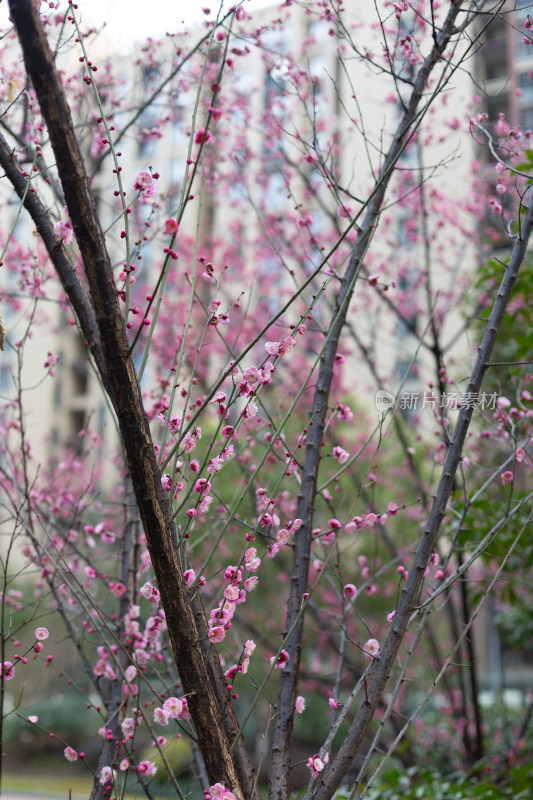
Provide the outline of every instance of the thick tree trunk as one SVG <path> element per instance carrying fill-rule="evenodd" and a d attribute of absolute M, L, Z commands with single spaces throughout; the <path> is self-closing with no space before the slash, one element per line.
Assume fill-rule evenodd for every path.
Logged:
<path fill-rule="evenodd" d="M 220 782 L 233 791 L 239 800 L 249 800 L 253 795 L 253 772 L 240 744 L 238 759 L 229 750 L 238 730 L 237 723 L 220 690 L 220 678 L 215 681 L 214 669 L 206 660 L 193 613 L 188 588 L 183 579 L 175 531 L 167 498 L 161 487 L 161 477 L 138 382 L 130 354 L 123 316 L 120 309 L 110 260 L 82 157 L 78 147 L 70 110 L 33 0 L 10 0 L 10 10 L 23 51 L 26 68 L 32 80 L 47 127 L 68 209 L 87 278 L 103 355 L 101 373 L 103 384 L 109 386 L 109 393 L 118 421 L 132 483 L 158 584 L 176 664 L 187 699 L 210 782 Z M 72 297 L 74 310 L 78 315 L 81 310 L 77 299 Z"/>

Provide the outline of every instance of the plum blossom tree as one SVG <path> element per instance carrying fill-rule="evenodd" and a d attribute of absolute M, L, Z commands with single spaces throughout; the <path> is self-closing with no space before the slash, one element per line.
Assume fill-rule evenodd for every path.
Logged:
<path fill-rule="evenodd" d="M 510 764 L 521 764 L 532 708 L 530 704 L 500 751 L 484 763 L 490 738 L 480 703 L 480 668 L 473 641 L 484 605 L 508 606 L 506 592 L 530 522 L 531 400 L 526 363 L 513 384 L 488 394 L 483 382 L 508 311 L 531 233 L 531 132 L 488 116 L 455 87 L 497 19 L 523 30 L 525 48 L 531 44 L 529 19 L 500 2 L 376 2 L 371 23 L 334 2 L 282 2 L 272 13 L 250 14 L 244 1 L 210 14 L 194 41 L 184 32 L 139 47 L 134 81 L 124 84 L 118 63 L 98 61 L 96 32 L 86 27 L 81 5 L 8 0 L 13 28 L 4 35 L 0 162 L 13 222 L 2 221 L 6 346 L 14 357 L 13 388 L 2 414 L 3 573 L 0 708 L 4 720 L 12 679 L 20 692 L 12 705 L 20 723 L 49 732 L 65 759 L 90 771 L 93 798 L 119 797 L 130 786 L 152 798 L 162 774 L 179 798 L 188 794 L 191 775 L 207 800 L 248 800 L 265 796 L 279 800 L 304 787 L 309 799 L 367 795 L 389 766 L 420 767 L 419 736 L 441 742 L 447 770 L 475 767 L 498 784 Z M 113 436 L 82 425 L 77 450 L 59 444 L 50 463 L 36 463 L 27 429 L 29 384 L 23 361 L 34 337 L 55 325 L 48 307 L 60 310 L 62 336 L 79 341 L 106 403 Z M 82 749 L 36 716 L 37 668 L 69 657 L 59 644 L 61 623 L 84 671 L 73 682 L 93 720 L 100 747 Z M 474 235 L 488 215 L 505 247 L 496 291 L 475 288 L 477 258 L 486 258 L 491 243 Z M 462 164 L 464 192 L 445 178 L 459 156 L 441 148 L 447 130 L 485 155 L 471 177 Z M 171 171 L 157 147 L 182 136 L 182 182 Z M 374 84 L 388 111 L 376 124 L 373 107 L 355 85 L 358 74 Z M 51 348 L 42 364 L 42 381 L 61 383 L 61 357 Z M 335 75 L 309 58 L 322 35 L 334 54 Z M 186 777 L 172 759 L 175 742 L 185 743 Z M 265 87 L 263 108 L 245 82 L 248 75 Z M 448 722 L 430 728 L 432 702 Z M 307 740 L 298 726 L 307 716 L 317 731 Z M 303 32 L 292 52 L 287 31 Z M 519 590 L 526 606 L 531 592 L 524 580 Z M 469 327 L 471 317 L 482 318 L 482 331 Z M 23 214 L 36 234 L 24 237 Z M 376 407 L 364 402 L 371 385 Z M 490 527 L 482 523 L 490 503 Z"/>

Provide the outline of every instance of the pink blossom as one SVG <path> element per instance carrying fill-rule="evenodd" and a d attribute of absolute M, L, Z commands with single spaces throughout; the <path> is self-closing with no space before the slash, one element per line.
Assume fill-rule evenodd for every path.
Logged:
<path fill-rule="evenodd" d="M 54 224 L 54 232 L 57 238 L 61 239 L 65 244 L 69 244 L 72 238 L 73 234 L 73 229 L 71 221 L 67 220 L 68 221 L 60 221 Z"/>
<path fill-rule="evenodd" d="M 356 588 L 353 584 L 349 583 L 344 586 L 344 595 L 346 598 L 350 598 L 350 599 L 355 597 L 357 593 L 357 589 Z"/>
<path fill-rule="evenodd" d="M 202 144 L 206 143 L 210 141 L 212 137 L 210 130 L 200 129 L 196 133 L 194 139 L 195 144 Z"/>
<path fill-rule="evenodd" d="M 247 578 L 244 583 L 244 588 L 246 592 L 248 592 L 252 591 L 257 587 L 259 580 L 260 579 L 256 576 L 252 576 L 248 578 Z"/>
<path fill-rule="evenodd" d="M 8 661 L 3 661 L 5 662 L 1 662 L 0 666 L 4 680 L 10 680 L 14 678 L 15 674 L 15 670 L 12 662 Z"/>
<path fill-rule="evenodd" d="M 255 417 L 257 413 L 258 409 L 257 405 L 254 401 L 250 400 L 247 404 L 245 408 L 242 413 L 244 418 L 249 419 Z"/>
<path fill-rule="evenodd" d="M 155 126 L 151 128 L 142 128 L 139 137 L 139 142 L 146 142 L 162 138 L 163 136 L 162 132 Z"/>
<path fill-rule="evenodd" d="M 193 584 L 196 577 L 195 571 L 193 569 L 189 569 L 184 572 L 184 579 L 187 586 L 191 586 Z"/>
<path fill-rule="evenodd" d="M 229 565 L 226 569 L 224 573 L 224 578 L 228 581 L 233 583 L 238 584 L 242 581 L 242 570 L 233 565 Z"/>
<path fill-rule="evenodd" d="M 123 596 L 127 590 L 126 586 L 120 582 L 115 583 L 109 583 L 109 587 L 112 593 L 118 598 Z"/>
<path fill-rule="evenodd" d="M 169 235 L 175 234 L 178 230 L 178 224 L 176 218 L 168 218 L 165 222 L 164 229 L 165 233 Z"/>
<path fill-rule="evenodd" d="M 240 666 L 241 665 L 234 664 L 229 668 L 225 671 L 224 675 L 226 679 L 230 682 L 233 681 L 238 672 L 241 671 Z"/>
<path fill-rule="evenodd" d="M 248 571 L 252 572 L 256 572 L 259 567 L 261 563 L 261 559 L 257 555 L 256 548 L 250 548 L 245 551 L 245 566 Z"/>
<path fill-rule="evenodd" d="M 196 439 L 201 437 L 196 437 L 189 432 L 183 437 L 183 443 L 184 451 L 187 453 L 191 452 L 195 448 L 196 444 Z"/>
<path fill-rule="evenodd" d="M 338 459 L 339 465 L 343 465 L 347 462 L 349 457 L 349 453 L 340 446 L 335 446 L 333 449 L 333 456 Z"/>
<path fill-rule="evenodd" d="M 64 755 L 67 761 L 73 762 L 77 760 L 78 758 L 78 754 L 76 750 L 69 746 L 67 746 L 64 751 Z"/>
<path fill-rule="evenodd" d="M 290 534 L 286 529 L 280 529 L 276 535 L 276 541 L 278 545 L 282 545 L 287 544 L 288 540 L 289 542 Z"/>
<path fill-rule="evenodd" d="M 210 792 L 211 800 L 236 800 L 234 794 L 223 786 L 221 783 L 216 783 L 210 787 Z"/>
<path fill-rule="evenodd" d="M 291 336 L 287 336 L 283 341 L 283 349 L 284 347 L 283 353 L 289 353 L 296 345 L 296 340 Z"/>
<path fill-rule="evenodd" d="M 157 189 L 153 177 L 150 172 L 146 170 L 142 170 L 137 175 L 134 181 L 133 186 L 134 190 L 139 192 L 143 197 L 149 197 L 155 193 Z"/>
<path fill-rule="evenodd" d="M 338 409 L 339 409 L 338 418 L 344 420 L 351 421 L 353 418 L 353 413 L 349 406 L 344 406 L 339 404 Z"/>
<path fill-rule="evenodd" d="M 351 206 L 347 205 L 342 205 L 338 207 L 337 214 L 340 218 L 344 218 L 349 219 L 353 216 L 353 210 Z"/>
<path fill-rule="evenodd" d="M 121 726 L 124 737 L 128 738 L 132 736 L 135 729 L 135 723 L 134 719 L 130 717 L 127 717 L 122 721 Z"/>
<path fill-rule="evenodd" d="M 129 760 L 127 759 L 122 759 L 119 765 L 120 772 L 121 771 L 125 771 L 129 768 L 130 764 Z"/>
<path fill-rule="evenodd" d="M 387 621 L 391 624 L 393 620 L 397 611 L 394 610 L 388 614 L 387 617 Z"/>
<path fill-rule="evenodd" d="M 225 458 L 218 456 L 211 459 L 210 460 L 207 468 L 207 472 L 211 474 L 220 472 L 220 471 L 224 465 Z"/>
<path fill-rule="evenodd" d="M 60 356 L 56 355 L 49 351 L 47 353 L 47 358 L 42 366 L 46 369 L 48 369 L 50 376 L 54 377 L 55 371 L 54 369 L 60 358 Z"/>
<path fill-rule="evenodd" d="M 137 769 L 138 773 L 146 777 L 150 777 L 154 775 L 157 771 L 157 767 L 151 761 L 147 760 L 143 760 L 138 763 Z"/>
<path fill-rule="evenodd" d="M 154 708 L 154 722 L 155 722 L 162 726 L 167 726 L 169 723 L 170 712 L 160 707 Z"/>
<path fill-rule="evenodd" d="M 140 588 L 139 593 L 149 602 L 153 604 L 159 604 L 160 598 L 160 594 L 157 588 L 153 586 L 150 582 L 147 582 Z"/>
<path fill-rule="evenodd" d="M 256 643 L 252 640 L 247 640 L 245 644 L 244 653 L 245 657 L 249 658 L 252 655 L 256 648 Z"/>
<path fill-rule="evenodd" d="M 501 476 L 502 484 L 505 485 L 513 481 L 514 477 L 514 476 L 513 472 L 508 470 L 508 471 L 503 472 Z"/>
<path fill-rule="evenodd" d="M 230 602 L 234 602 L 238 600 L 240 592 L 239 587 L 232 584 L 225 588 L 223 593 L 225 598 Z"/>
<path fill-rule="evenodd" d="M 265 343 L 265 349 L 268 354 L 274 356 L 278 354 L 281 346 L 281 343 L 277 341 L 269 341 Z"/>
<path fill-rule="evenodd" d="M 190 719 L 191 715 L 188 706 L 187 698 L 183 697 L 181 703 L 182 701 L 182 710 L 179 718 L 182 719 Z"/>
<path fill-rule="evenodd" d="M 252 365 L 245 370 L 243 374 L 243 381 L 251 387 L 254 387 L 258 382 L 259 384 L 260 376 L 259 370 L 256 367 Z"/>
<path fill-rule="evenodd" d="M 173 433 L 177 433 L 181 424 L 182 420 L 177 414 L 171 414 L 168 424 L 168 429 L 172 431 Z M 182 462 L 178 462 L 176 465 L 176 469 L 182 466 Z"/>
<path fill-rule="evenodd" d="M 37 629 L 36 627 L 34 634 L 35 638 L 39 641 L 45 641 L 49 636 L 49 632 L 47 628 L 43 627 L 38 627 Z"/>
<path fill-rule="evenodd" d="M 377 640 L 373 638 L 371 638 L 364 644 L 363 649 L 365 655 L 368 659 L 372 659 L 378 656 L 380 651 L 380 646 Z"/>
<path fill-rule="evenodd" d="M 293 337 L 288 336 L 282 342 L 276 341 L 269 341 L 265 343 L 265 349 L 268 354 L 274 356 L 278 355 L 280 356 L 285 354 L 291 351 L 294 347 L 296 343 Z"/>
<path fill-rule="evenodd" d="M 306 763 L 307 767 L 312 771 L 314 777 L 318 777 L 320 772 L 324 769 L 326 763 L 328 762 L 329 758 L 328 754 L 325 754 L 323 758 L 320 758 L 320 754 L 318 753 L 309 758 Z"/>
<path fill-rule="evenodd" d="M 209 493 L 202 500 L 202 501 L 198 507 L 198 514 L 204 514 L 208 511 L 213 499 Z"/>
<path fill-rule="evenodd" d="M 295 705 L 295 709 L 298 714 L 302 714 L 305 709 L 306 704 L 306 700 L 303 696 L 299 696 L 296 698 Z"/>
<path fill-rule="evenodd" d="M 354 533 L 357 528 L 355 522 L 351 521 L 345 525 L 345 533 L 350 534 Z"/>
<path fill-rule="evenodd" d="M 208 637 L 212 643 L 218 643 L 222 642 L 225 637 L 225 632 L 223 626 L 214 626 L 209 630 Z"/>
<path fill-rule="evenodd" d="M 278 656 L 271 657 L 270 661 L 271 665 L 273 665 L 275 669 L 282 670 L 288 662 L 290 657 L 286 650 L 282 649 Z"/>
<path fill-rule="evenodd" d="M 115 782 L 114 781 L 117 773 L 108 766 L 102 768 L 100 775 L 100 784 L 104 785 Z"/>
<path fill-rule="evenodd" d="M 27 719 L 29 720 L 27 721 L 34 724 L 37 723 L 39 718 L 38 717 L 37 715 L 29 715 Z"/>
<path fill-rule="evenodd" d="M 338 702 L 333 698 L 329 698 L 328 703 L 331 709 L 333 710 L 337 710 L 338 708 Z"/>
<path fill-rule="evenodd" d="M 398 506 L 394 503 L 392 502 L 388 504 L 387 511 L 388 515 L 393 516 L 395 516 L 398 512 Z"/>

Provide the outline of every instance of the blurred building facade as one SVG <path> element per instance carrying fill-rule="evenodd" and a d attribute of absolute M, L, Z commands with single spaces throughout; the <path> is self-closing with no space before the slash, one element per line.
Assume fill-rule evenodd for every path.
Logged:
<path fill-rule="evenodd" d="M 285 15 L 279 8 L 262 10 L 253 16 L 261 48 L 237 37 L 229 52 L 234 64 L 224 73 L 238 102 L 232 106 L 230 124 L 221 125 L 222 136 L 233 138 L 232 160 L 221 165 L 227 179 L 219 182 L 230 202 L 220 202 L 220 189 L 210 182 L 202 193 L 200 213 L 197 199 L 189 205 L 182 227 L 193 234 L 200 222 L 204 247 L 231 243 L 234 251 L 255 258 L 254 245 L 262 223 L 253 210 L 242 229 L 239 243 L 235 242 L 236 224 L 242 216 L 243 198 L 262 214 L 282 217 L 301 199 L 316 239 L 336 215 L 340 232 L 367 186 L 374 159 L 369 155 L 391 133 L 401 114 L 401 96 L 391 100 L 389 77 L 375 69 L 369 73 L 362 57 L 379 40 L 370 38 L 357 50 L 351 38 L 364 28 L 365 4 L 355 4 L 345 31 L 297 6 Z M 151 166 L 160 173 L 159 188 L 168 216 L 174 215 L 183 186 L 190 150 L 190 121 L 198 93 L 192 70 L 190 81 L 147 102 L 176 60 L 176 43 L 171 37 L 165 42 L 134 48 L 135 56 L 115 60 L 115 84 L 105 89 L 121 98 L 121 108 L 114 113 L 115 129 L 127 124 L 130 128 L 119 144 L 129 185 L 137 172 Z M 533 65 L 533 49 L 517 46 L 526 2 L 508 3 L 508 12 L 492 22 L 476 56 L 474 77 L 463 69 L 454 75 L 454 90 L 464 103 L 462 119 L 441 105 L 431 111 L 431 134 L 424 143 L 423 161 L 430 175 L 430 165 L 439 165 L 441 191 L 456 197 L 458 207 L 470 192 L 464 168 L 476 158 L 475 142 L 462 134 L 472 92 L 482 91 L 490 118 L 505 113 L 511 124 L 533 125 L 533 95 L 528 78 Z M 79 434 L 88 427 L 104 436 L 108 412 L 91 368 L 83 341 L 56 296 L 48 304 L 47 337 L 32 334 L 27 340 L 25 358 L 28 431 L 38 459 L 57 454 L 64 445 L 83 447 Z M 425 389 L 425 376 L 432 368 L 431 355 L 419 346 L 422 322 L 413 315 L 389 319 L 374 310 L 365 316 L 357 306 L 357 335 L 363 348 L 371 341 L 377 377 L 358 359 L 358 398 L 374 412 L 375 389 Z M 409 210 L 385 210 L 392 231 L 387 241 L 376 242 L 374 264 L 400 258 L 405 266 L 398 284 L 405 296 L 413 290 L 425 257 L 423 245 L 409 238 Z M 110 225 L 118 209 L 109 200 L 110 169 L 96 174 L 95 185 L 103 219 Z M 6 348 L 0 371 L 0 389 L 8 395 L 16 369 L 16 349 Z M 273 134 L 277 124 L 280 134 L 300 129 L 312 156 L 306 163 L 301 144 L 293 135 L 284 151 Z M 403 155 L 402 168 L 415 174 L 422 169 L 420 148 L 412 146 Z M 464 242 L 458 273 L 475 269 L 476 242 Z M 81 134 L 90 173 L 100 161 L 92 134 Z M 295 96 L 293 52 L 302 70 L 305 101 Z M 17 313 L 5 308 L 4 319 L 11 341 L 17 338 Z M 458 324 L 452 313 L 443 317 L 444 339 L 452 341 Z M 453 275 L 437 271 L 433 291 L 449 291 Z M 59 355 L 54 378 L 41 379 L 49 353 Z M 321 260 L 321 251 L 310 246 L 305 254 L 310 270 Z M 325 192 L 324 165 L 338 178 L 338 186 Z M 109 237 L 112 258 L 119 264 L 122 257 L 113 235 Z M 287 192 L 286 162 L 292 162 L 296 176 Z M 258 266 L 259 270 L 282 270 L 267 257 Z M 31 235 L 31 224 L 21 219 L 18 224 L 22 236 Z M 197 42 L 209 29 L 199 26 L 188 38 Z M 223 40 L 214 44 L 216 55 L 226 46 Z M 111 42 L 98 45 L 100 57 Z M 39 375 L 38 387 L 30 390 L 35 375 Z M 365 116 L 351 125 L 359 109 Z M 62 215 L 56 199 L 55 214 Z M 345 218 L 338 210 L 347 207 Z M 133 109 L 145 105 L 138 115 Z M 147 246 L 145 262 L 151 257 Z"/>

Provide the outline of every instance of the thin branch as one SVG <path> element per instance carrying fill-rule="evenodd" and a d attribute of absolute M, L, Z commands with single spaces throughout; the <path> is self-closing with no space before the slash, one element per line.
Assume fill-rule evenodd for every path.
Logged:
<path fill-rule="evenodd" d="M 398 604 L 392 626 L 369 682 L 368 696 L 362 704 L 342 745 L 337 756 L 323 777 L 323 783 L 315 796 L 315 800 L 328 800 L 338 787 L 349 765 L 358 751 L 389 677 L 409 621 L 410 616 L 417 602 L 426 568 L 435 546 L 462 454 L 463 449 L 474 411 L 474 404 L 466 404 L 461 408 L 451 444 L 448 449 L 434 501 L 422 538 L 418 547 Z M 474 398 L 478 396 L 490 356 L 521 265 L 524 259 L 533 223 L 533 201 L 526 209 L 522 223 L 484 334 L 467 388 L 468 396 Z"/>

